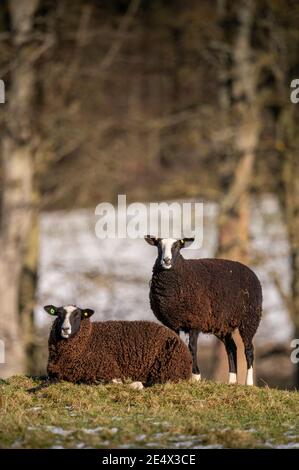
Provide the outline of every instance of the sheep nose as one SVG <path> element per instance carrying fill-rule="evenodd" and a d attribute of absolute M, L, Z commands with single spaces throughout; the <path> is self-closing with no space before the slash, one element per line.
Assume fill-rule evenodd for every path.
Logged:
<path fill-rule="evenodd" d="M 164 262 L 167 266 L 171 264 L 171 258 L 167 257 L 163 259 Z"/>
<path fill-rule="evenodd" d="M 62 331 L 65 333 L 68 333 L 70 330 L 70 328 L 68 327 L 62 327 Z"/>

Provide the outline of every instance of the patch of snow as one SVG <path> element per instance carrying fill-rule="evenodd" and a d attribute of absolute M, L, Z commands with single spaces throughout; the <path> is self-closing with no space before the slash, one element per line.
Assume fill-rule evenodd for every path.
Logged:
<path fill-rule="evenodd" d="M 189 448 L 193 445 L 193 441 L 179 441 L 181 442 L 177 442 L 173 444 L 174 448 Z"/>
<path fill-rule="evenodd" d="M 136 435 L 135 441 L 138 442 L 142 441 L 147 438 L 146 434 L 142 434 L 137 436 Z"/>
<path fill-rule="evenodd" d="M 107 441 L 103 441 L 100 443 L 102 447 L 107 447 L 107 448 L 111 445 L 110 441 L 106 440 Z"/>
<path fill-rule="evenodd" d="M 53 426 L 46 426 L 43 428 L 47 431 L 56 435 L 65 436 L 67 436 L 73 433 L 75 431 L 67 430 L 62 429 L 64 428 Z"/>
<path fill-rule="evenodd" d="M 254 203 L 252 213 L 251 235 L 252 239 L 252 250 L 256 257 L 260 258 L 260 263 L 253 268 L 261 281 L 263 289 L 263 301 L 264 315 L 256 336 L 256 341 L 261 343 L 269 341 L 276 343 L 283 343 L 289 341 L 292 335 L 293 329 L 286 307 L 275 283 L 276 276 L 285 294 L 290 294 L 291 276 L 289 249 L 287 234 L 282 218 L 281 212 L 277 198 L 270 195 L 266 195 Z"/>
<path fill-rule="evenodd" d="M 187 435 L 181 434 L 183 435 L 176 436 L 175 438 L 171 438 L 171 445 L 172 447 L 180 449 L 181 448 L 198 449 L 219 448 L 220 448 L 224 447 L 222 445 L 218 444 L 209 445 L 209 444 L 205 445 L 201 443 L 202 439 L 206 437 L 206 435 L 199 435 L 193 436 Z"/>
<path fill-rule="evenodd" d="M 103 430 L 104 428 L 102 426 L 98 426 L 98 427 L 90 429 L 82 429 L 83 432 L 87 434 L 93 434 Z"/>
<path fill-rule="evenodd" d="M 278 449 L 299 449 L 299 442 L 295 443 L 278 444 L 274 444 L 270 442 L 267 442 L 264 444 L 268 447 Z"/>
<path fill-rule="evenodd" d="M 85 443 L 81 442 L 77 443 L 75 447 L 78 449 L 86 448 L 85 447 Z"/>
<path fill-rule="evenodd" d="M 170 433 L 166 432 L 160 432 L 155 434 L 152 436 L 156 439 L 160 439 L 168 435 Z"/>
<path fill-rule="evenodd" d="M 223 449 L 223 446 L 221 445 L 216 444 L 213 444 L 209 445 L 200 445 L 192 447 L 192 449 Z"/>
<path fill-rule="evenodd" d="M 22 446 L 23 442 L 23 440 L 19 438 L 18 438 L 10 447 L 14 449 L 15 448 L 20 448 Z"/>

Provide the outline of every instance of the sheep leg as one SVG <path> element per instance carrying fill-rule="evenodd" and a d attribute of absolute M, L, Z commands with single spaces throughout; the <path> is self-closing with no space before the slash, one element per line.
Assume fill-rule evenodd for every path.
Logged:
<path fill-rule="evenodd" d="M 192 376 L 193 380 L 199 381 L 201 380 L 201 376 L 197 360 L 197 347 L 199 331 L 197 330 L 190 330 L 189 333 L 189 349 L 191 353 L 192 357 Z"/>
<path fill-rule="evenodd" d="M 245 354 L 247 365 L 247 370 L 246 385 L 252 386 L 253 384 L 253 372 L 254 352 L 254 347 L 252 341 L 252 337 L 253 339 L 252 331 L 250 335 L 247 330 L 244 330 L 241 326 L 239 329 L 240 335 L 242 339 L 244 344 Z"/>
<path fill-rule="evenodd" d="M 252 386 L 253 384 L 253 368 L 254 352 L 254 348 L 252 342 L 252 340 L 249 344 L 245 344 L 245 353 L 247 365 L 247 370 L 246 385 L 248 385 Z"/>
<path fill-rule="evenodd" d="M 221 338 L 224 343 L 226 350 L 228 358 L 229 368 L 229 383 L 232 384 L 237 383 L 237 348 L 231 334 L 227 334 L 224 338 Z"/>

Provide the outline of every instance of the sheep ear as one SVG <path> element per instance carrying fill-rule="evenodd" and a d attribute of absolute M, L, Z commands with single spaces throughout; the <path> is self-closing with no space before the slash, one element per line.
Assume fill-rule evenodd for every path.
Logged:
<path fill-rule="evenodd" d="M 154 236 L 146 235 L 144 238 L 147 243 L 153 246 L 156 246 L 158 242 L 158 238 Z"/>
<path fill-rule="evenodd" d="M 82 309 L 82 311 L 81 315 L 82 319 L 91 317 L 94 313 L 94 310 L 90 309 Z"/>
<path fill-rule="evenodd" d="M 57 309 L 58 311 L 57 307 L 56 307 L 52 305 L 46 305 L 48 306 L 44 306 L 44 309 L 48 314 L 53 315 L 57 315 Z"/>
<path fill-rule="evenodd" d="M 188 238 L 187 239 L 186 237 L 181 240 L 182 247 L 185 248 L 189 246 L 193 243 L 195 239 L 194 237 Z"/>

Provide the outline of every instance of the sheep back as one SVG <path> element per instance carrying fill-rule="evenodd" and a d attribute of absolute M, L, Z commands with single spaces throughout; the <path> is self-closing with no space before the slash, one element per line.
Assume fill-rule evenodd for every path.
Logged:
<path fill-rule="evenodd" d="M 219 336 L 225 335 L 237 328 L 246 328 L 249 334 L 251 329 L 254 335 L 260 321 L 262 310 L 262 292 L 260 282 L 251 269 L 241 263 L 227 260 L 213 259 L 187 260 L 181 257 L 172 270 L 161 270 L 154 267 L 150 293 L 150 299 L 151 307 L 155 315 L 163 324 L 176 331 L 180 329 L 187 331 L 191 329 L 196 329 L 204 333 L 213 333 Z"/>
<path fill-rule="evenodd" d="M 107 382 L 118 378 L 123 380 L 128 379 L 135 381 L 140 381 L 145 384 L 162 383 L 169 381 L 175 381 L 191 378 L 192 361 L 188 348 L 173 332 L 161 325 L 152 322 L 140 321 L 120 321 L 92 322 L 88 319 L 84 319 L 81 323 L 79 332 L 73 337 L 67 340 L 58 337 L 54 322 L 49 339 L 49 351 L 48 372 L 49 376 L 68 381 L 93 383 L 102 381 Z"/>

